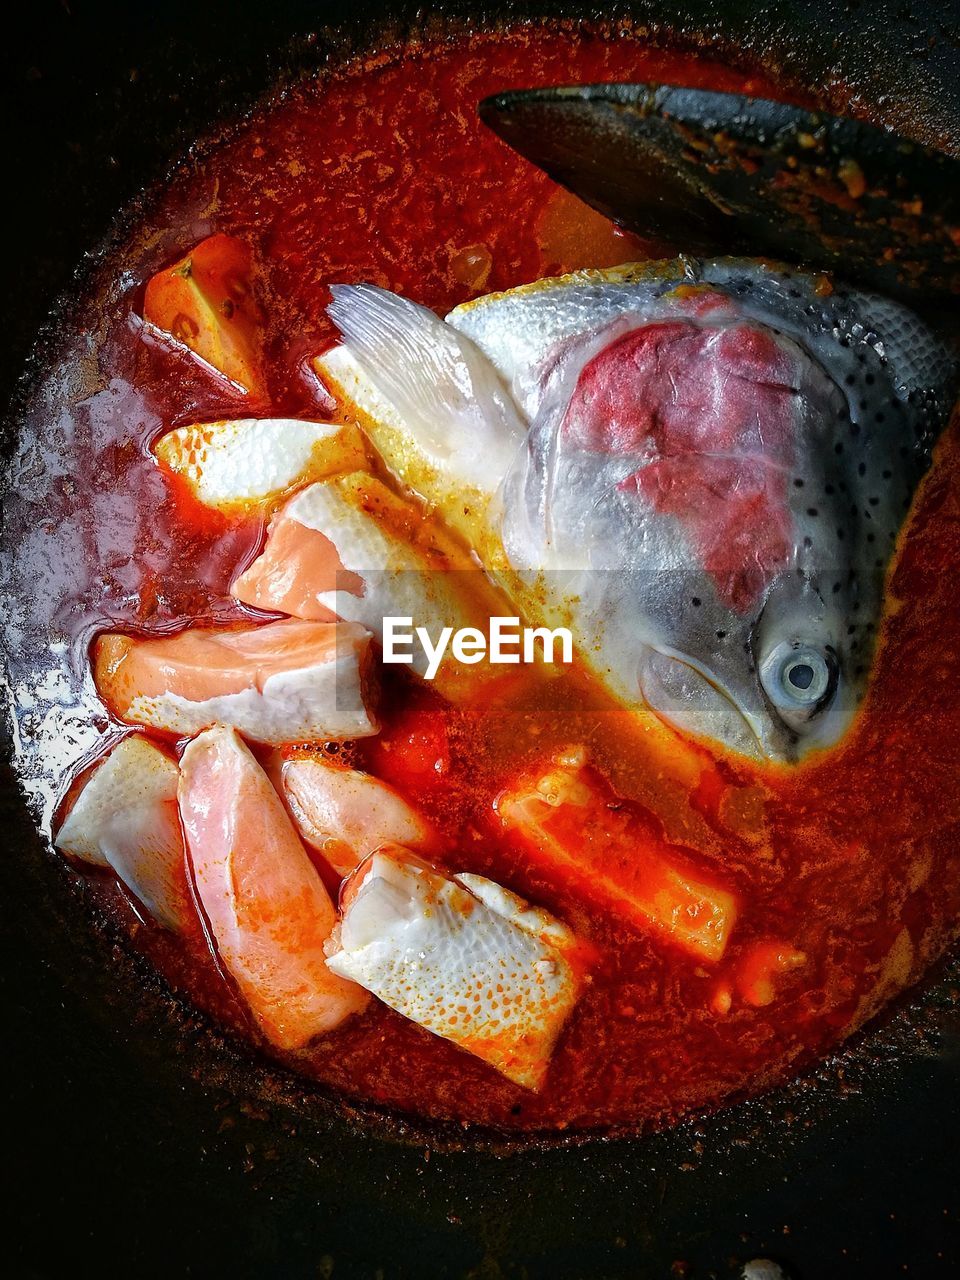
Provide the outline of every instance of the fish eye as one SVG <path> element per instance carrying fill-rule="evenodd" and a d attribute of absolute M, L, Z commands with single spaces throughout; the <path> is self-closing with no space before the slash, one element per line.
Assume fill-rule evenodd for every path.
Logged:
<path fill-rule="evenodd" d="M 782 665 L 780 675 L 782 689 L 788 696 L 801 703 L 807 704 L 819 701 L 828 688 L 830 673 L 829 665 L 823 655 L 815 652 L 791 656 Z"/>
<path fill-rule="evenodd" d="M 766 695 L 780 716 L 794 728 L 799 728 L 823 709 L 835 691 L 838 674 L 838 664 L 833 650 L 828 647 L 819 648 L 794 641 L 778 645 L 760 665 L 760 679 Z"/>

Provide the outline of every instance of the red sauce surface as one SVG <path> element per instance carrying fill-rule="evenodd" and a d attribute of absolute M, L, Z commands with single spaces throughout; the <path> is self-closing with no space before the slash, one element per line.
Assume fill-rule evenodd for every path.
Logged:
<path fill-rule="evenodd" d="M 867 704 L 844 745 L 821 763 L 767 774 L 697 753 L 692 786 L 664 781 L 626 714 L 604 708 L 569 675 L 562 688 L 523 682 L 481 709 L 451 709 L 429 690 L 392 676 L 385 687 L 383 736 L 344 752 L 405 790 L 443 829 L 451 846 L 450 869 L 484 873 L 555 912 L 598 949 L 599 961 L 555 1053 L 546 1088 L 536 1096 L 378 1004 L 289 1060 L 296 1070 L 358 1098 L 428 1115 L 528 1129 L 668 1122 L 678 1115 L 782 1078 L 833 1044 L 921 971 L 952 935 L 960 899 L 960 863 L 954 851 L 960 819 L 960 626 L 949 569 L 960 562 L 960 504 L 953 482 L 958 441 L 951 435 L 920 500 L 889 589 L 900 605 L 889 619 Z M 256 255 L 267 325 L 266 373 L 269 413 L 317 417 L 325 398 L 307 363 L 333 336 L 324 312 L 329 282 L 370 280 L 443 311 L 467 299 L 563 269 L 623 261 L 642 250 L 564 195 L 480 126 L 475 103 L 497 89 L 579 81 L 653 79 L 771 93 L 774 86 L 700 58 L 656 50 L 635 39 L 523 29 L 383 56 L 322 78 L 261 111 L 178 170 L 126 245 L 107 261 L 95 335 L 100 387 L 111 384 L 125 436 L 99 430 L 92 408 L 79 415 L 72 466 L 77 487 L 53 503 L 51 521 L 82 500 L 102 526 L 83 551 L 96 565 L 96 588 L 64 614 L 75 640 L 106 624 L 155 630 L 198 617 L 237 618 L 228 584 L 259 547 L 262 528 L 204 512 L 159 476 L 147 452 L 149 438 L 173 425 L 244 412 L 244 407 L 190 359 L 145 338 L 135 319 L 147 277 L 214 231 L 242 238 Z M 710 877 L 738 893 L 742 908 L 731 943 L 719 966 L 702 966 L 655 937 L 632 930 L 529 860 L 492 818 L 492 803 L 503 788 L 570 742 L 580 742 L 621 799 L 641 802 Z M 93 875 L 101 894 L 173 987 L 237 1031 L 255 1038 L 243 1010 L 213 964 L 199 929 L 184 943 L 142 923 L 112 881 Z M 770 1004 L 751 1004 L 741 993 L 764 989 L 766 943 L 802 950 L 807 963 L 775 979 Z M 121 512 L 108 505 L 118 491 L 133 499 Z"/>

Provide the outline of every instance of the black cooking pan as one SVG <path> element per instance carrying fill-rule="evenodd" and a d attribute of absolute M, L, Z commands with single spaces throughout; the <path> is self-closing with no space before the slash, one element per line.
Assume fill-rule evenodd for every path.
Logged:
<path fill-rule="evenodd" d="M 495 1139 L 348 1113 L 218 1036 L 154 985 L 117 938 L 92 926 L 81 882 L 39 840 L 11 779 L 4 780 L 0 900 L 3 904 L 4 1071 L 5 1273 L 16 1276 L 386 1277 L 645 1277 L 731 1275 L 755 1256 L 779 1258 L 796 1278 L 957 1275 L 959 1017 L 953 997 L 960 970 L 946 967 L 879 1027 L 789 1090 L 658 1136 L 502 1153 Z M 386 3 L 106 4 L 65 0 L 28 6 L 6 35 L 6 312 L 0 345 L 0 373 L 11 394 L 45 315 L 119 208 L 213 122 L 242 110 L 278 78 L 294 79 L 347 52 L 422 29 L 484 25 L 536 14 L 597 16 L 581 4 L 493 4 L 481 12 L 454 0 L 418 14 L 416 3 Z M 640 0 L 621 9 L 656 39 L 708 45 L 739 61 L 779 69 L 826 106 L 864 112 L 911 135 L 960 153 L 959 13 L 956 4 L 820 1 L 787 6 L 732 0 Z M 15 429 L 24 387 L 14 394 L 7 441 Z"/>

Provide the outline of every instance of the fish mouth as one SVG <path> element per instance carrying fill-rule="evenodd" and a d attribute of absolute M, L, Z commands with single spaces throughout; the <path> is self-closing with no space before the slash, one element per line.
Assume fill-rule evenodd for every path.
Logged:
<path fill-rule="evenodd" d="M 679 732 L 713 740 L 740 754 L 759 761 L 787 761 L 795 758 L 784 734 L 778 735 L 764 719 L 749 710 L 711 670 L 683 653 L 644 645 L 638 669 L 640 689 L 646 703 L 655 714 Z"/>

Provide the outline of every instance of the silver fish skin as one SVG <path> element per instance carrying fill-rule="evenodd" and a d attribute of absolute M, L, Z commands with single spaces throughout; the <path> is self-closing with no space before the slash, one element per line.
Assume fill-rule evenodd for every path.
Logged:
<path fill-rule="evenodd" d="M 642 701 L 679 731 L 754 757 L 790 763 L 842 739 L 864 694 L 882 608 L 884 577 L 897 537 L 958 389 L 956 355 L 918 317 L 898 304 L 775 264 L 729 259 L 701 262 L 683 258 L 544 280 L 458 307 L 447 318 L 476 370 L 484 357 L 502 380 L 528 429 L 519 449 L 512 423 L 499 453 L 501 534 L 512 567 L 544 585 L 554 602 L 571 602 L 576 641 L 603 682 L 625 703 Z M 372 379 L 399 360 L 395 341 L 363 352 Z M 407 390 L 418 374 L 408 331 L 403 344 Z M 436 343 L 423 372 L 436 374 Z M 341 290 L 338 323 L 349 308 Z M 349 346 L 355 318 L 343 326 Z M 505 417 L 500 394 L 492 414 Z"/>

